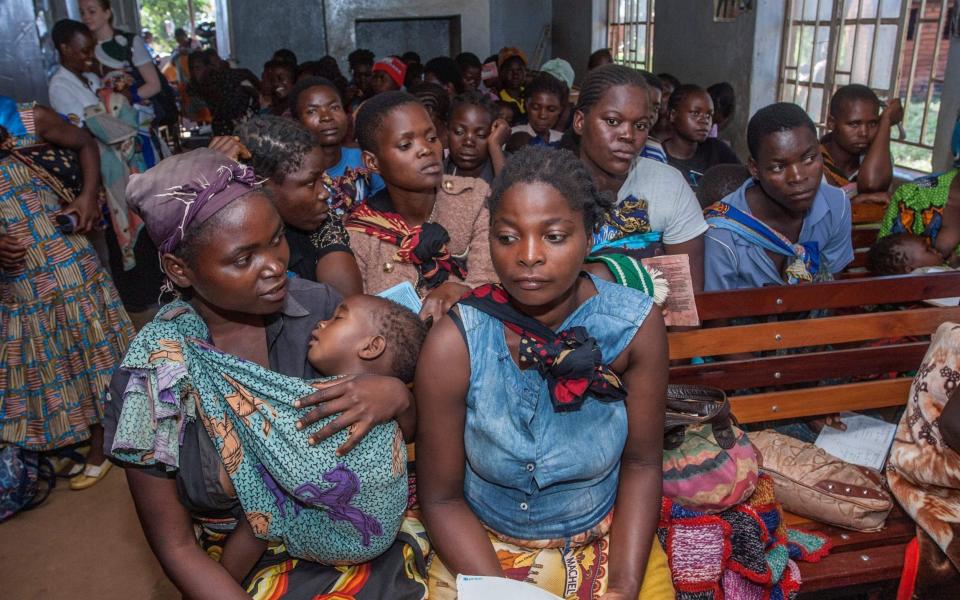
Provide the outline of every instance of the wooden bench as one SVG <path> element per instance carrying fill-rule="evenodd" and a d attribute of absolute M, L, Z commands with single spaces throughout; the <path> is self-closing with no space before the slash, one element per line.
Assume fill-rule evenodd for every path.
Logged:
<path fill-rule="evenodd" d="M 886 211 L 886 206 L 875 204 L 856 204 L 852 204 L 852 242 L 854 250 L 854 259 L 846 268 L 840 278 L 855 278 L 867 275 L 866 266 L 867 253 L 876 241 L 882 219 Z"/>
<path fill-rule="evenodd" d="M 883 277 L 786 287 L 774 287 L 728 292 L 709 292 L 697 295 L 698 310 L 703 321 L 786 315 L 818 309 L 834 309 L 831 316 L 723 326 L 669 334 L 671 359 L 764 352 L 763 357 L 744 360 L 720 360 L 706 364 L 673 366 L 670 371 L 670 383 L 713 385 L 729 391 L 734 415 L 744 424 L 905 405 L 912 374 L 919 366 L 929 343 L 929 336 L 943 321 L 960 321 L 960 307 L 940 308 L 923 305 L 922 300 L 954 296 L 960 288 L 960 272 L 920 276 Z M 803 579 L 802 592 L 817 598 L 842 597 L 855 591 L 876 593 L 894 588 L 901 572 L 905 544 L 914 536 L 913 523 L 897 509 L 881 533 L 852 532 L 788 514 L 789 525 L 822 531 L 831 537 L 835 549 L 818 563 L 799 563 Z M 808 349 L 807 353 L 776 356 L 770 351 Z"/>

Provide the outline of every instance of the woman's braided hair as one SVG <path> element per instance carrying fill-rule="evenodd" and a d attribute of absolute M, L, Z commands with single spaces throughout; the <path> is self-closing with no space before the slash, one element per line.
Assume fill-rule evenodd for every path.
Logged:
<path fill-rule="evenodd" d="M 649 86 L 641 72 L 632 68 L 615 64 L 607 64 L 589 71 L 583 84 L 574 111 L 579 111 L 586 115 L 608 90 L 614 87 L 625 86 L 639 87 L 649 94 Z M 570 127 L 565 134 L 561 142 L 561 146 L 579 154 L 579 137 Z"/>
<path fill-rule="evenodd" d="M 236 132 L 241 142 L 250 152 L 252 156 L 249 162 L 257 176 L 271 179 L 274 183 L 282 184 L 285 176 L 300 169 L 306 154 L 315 148 L 317 143 L 313 135 L 299 122 L 288 118 L 266 115 L 253 117 L 239 126 Z"/>
<path fill-rule="evenodd" d="M 573 211 L 582 212 L 585 229 L 592 233 L 602 221 L 605 213 L 615 204 L 613 194 L 599 191 L 587 167 L 571 152 L 561 149 L 553 149 L 537 146 L 527 146 L 510 156 L 503 171 L 494 179 L 488 201 L 490 216 L 492 221 L 504 193 L 514 185 L 521 184 L 543 183 L 552 186 L 564 196 Z"/>

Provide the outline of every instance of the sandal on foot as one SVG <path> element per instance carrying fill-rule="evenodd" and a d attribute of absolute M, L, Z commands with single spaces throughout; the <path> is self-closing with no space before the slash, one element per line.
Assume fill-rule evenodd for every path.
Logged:
<path fill-rule="evenodd" d="M 112 464 L 109 460 L 105 460 L 101 465 L 93 465 L 87 464 L 84 468 L 82 473 L 70 479 L 70 488 L 73 490 L 83 490 L 93 486 L 105 476 L 112 466 Z"/>

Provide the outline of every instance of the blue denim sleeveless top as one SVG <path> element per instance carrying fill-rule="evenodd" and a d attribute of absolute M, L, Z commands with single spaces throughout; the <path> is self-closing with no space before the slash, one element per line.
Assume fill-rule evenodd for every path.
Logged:
<path fill-rule="evenodd" d="M 589 396 L 579 411 L 557 413 L 553 410 L 546 383 L 535 369 L 519 370 L 506 345 L 503 322 L 462 303 L 458 307 L 469 352 L 471 372 L 464 437 L 466 457 L 464 497 L 482 523 L 500 534 L 528 540 L 569 538 L 598 524 L 613 507 L 617 491 L 620 461 L 627 434 L 626 408 L 623 402 L 605 403 Z M 583 325 L 601 348 L 604 363 L 610 364 L 629 344 L 653 305 L 651 298 L 638 291 L 592 277 L 598 293 L 576 309 L 564 322 L 558 331 Z"/>

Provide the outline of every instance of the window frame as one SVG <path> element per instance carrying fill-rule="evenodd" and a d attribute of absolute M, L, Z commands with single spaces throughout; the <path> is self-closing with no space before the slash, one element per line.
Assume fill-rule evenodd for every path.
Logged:
<path fill-rule="evenodd" d="M 652 71 L 653 59 L 655 12 L 655 0 L 606 0 L 606 45 L 610 50 L 615 63 L 638 69 Z M 641 31 L 644 37 L 643 54 L 638 57 L 638 43 Z M 628 50 L 621 55 L 618 46 L 622 43 L 627 43 Z M 646 6 L 645 18 L 640 17 L 640 6 Z"/>

